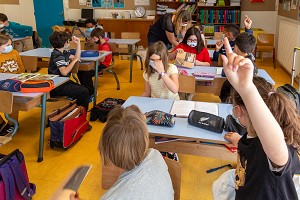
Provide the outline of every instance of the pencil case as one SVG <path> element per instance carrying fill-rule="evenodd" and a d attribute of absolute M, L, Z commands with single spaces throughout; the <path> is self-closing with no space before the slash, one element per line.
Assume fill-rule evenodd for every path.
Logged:
<path fill-rule="evenodd" d="M 21 92 L 24 93 L 30 93 L 41 92 L 45 92 L 47 93 L 51 91 L 54 87 L 54 82 L 51 80 L 27 80 L 21 84 Z"/>
<path fill-rule="evenodd" d="M 209 113 L 192 110 L 189 114 L 188 119 L 188 123 L 194 126 L 207 130 L 218 133 L 223 133 L 224 123 L 225 125 L 224 120 L 223 118 Z"/>
<path fill-rule="evenodd" d="M 146 124 L 151 125 L 155 125 L 169 127 L 173 127 L 175 124 L 175 120 L 174 116 L 168 113 L 162 111 L 156 110 L 152 110 L 154 111 L 147 112 L 145 113 L 146 119 Z"/>
<path fill-rule="evenodd" d="M 7 79 L 5 80 L 1 80 L 0 83 L 0 90 L 2 90 L 12 92 L 19 92 L 20 90 L 21 81 L 11 79 Z"/>

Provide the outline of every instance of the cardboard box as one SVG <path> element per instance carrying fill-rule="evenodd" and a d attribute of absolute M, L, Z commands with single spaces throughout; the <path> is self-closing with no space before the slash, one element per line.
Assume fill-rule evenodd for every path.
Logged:
<path fill-rule="evenodd" d="M 193 68 L 194 66 L 195 61 L 196 57 L 196 54 L 189 53 L 187 52 L 178 52 L 176 56 L 175 63 L 173 64 L 188 68 Z"/>

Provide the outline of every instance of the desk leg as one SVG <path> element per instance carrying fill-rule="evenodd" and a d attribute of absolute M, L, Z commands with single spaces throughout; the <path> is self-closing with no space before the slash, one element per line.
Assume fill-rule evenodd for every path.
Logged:
<path fill-rule="evenodd" d="M 133 47 L 134 49 L 134 45 L 130 45 L 131 47 L 130 46 L 131 51 L 130 49 L 131 53 L 130 60 L 130 83 L 132 83 L 132 72 L 133 58 L 134 54 L 133 56 L 134 52 L 133 54 L 134 50 Z"/>
<path fill-rule="evenodd" d="M 46 111 L 46 103 L 47 93 L 44 93 L 42 97 L 41 109 L 41 113 L 40 130 L 40 134 L 39 149 L 38 160 L 36 161 L 41 162 L 43 161 L 43 157 L 44 141 L 45 127 Z"/>
<path fill-rule="evenodd" d="M 93 106 L 96 106 L 97 98 L 97 94 L 98 80 L 98 59 L 95 64 L 95 72 L 94 87 L 94 97 Z"/>

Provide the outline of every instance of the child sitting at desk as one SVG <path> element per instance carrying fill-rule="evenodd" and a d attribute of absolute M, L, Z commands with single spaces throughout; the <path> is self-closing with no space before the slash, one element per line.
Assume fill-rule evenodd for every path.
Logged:
<path fill-rule="evenodd" d="M 54 31 L 49 39 L 52 46 L 54 48 L 51 54 L 48 71 L 49 74 L 55 74 L 61 77 L 69 77 L 72 69 L 74 67 L 75 63 L 79 61 L 81 52 L 80 39 L 74 36 L 73 35 L 72 40 L 76 45 L 76 51 L 75 56 L 70 54 L 70 52 L 66 50 L 69 46 L 69 41 L 70 37 L 68 33 L 64 32 L 58 32 Z M 84 87 L 70 80 L 67 81 L 50 92 L 50 96 L 67 96 L 73 99 L 77 99 L 77 105 L 83 106 L 87 111 L 88 109 L 89 99 L 88 90 Z"/>
<path fill-rule="evenodd" d="M 223 183 L 221 188 L 219 183 L 215 182 L 213 186 L 214 199 L 223 199 L 223 194 L 228 199 L 298 199 L 293 179 L 294 174 L 300 171 L 300 165 L 297 151 L 300 147 L 300 117 L 295 106 L 291 102 L 284 94 L 275 92 L 271 85 L 265 80 L 261 78 L 257 81 L 253 81 L 253 73 L 254 67 L 251 60 L 238 55 L 232 52 L 227 37 L 224 41 L 227 57 L 222 55 L 224 70 L 227 77 L 231 84 L 234 88 L 232 96 L 233 102 L 233 111 L 236 121 L 247 128 L 247 133 L 242 136 L 238 142 L 238 153 L 237 168 L 233 180 L 235 180 L 235 186 L 225 187 L 230 184 Z M 232 140 L 231 136 L 227 134 L 226 139 Z M 219 191 L 226 187 L 226 191 Z M 229 196 L 229 191 L 233 196 Z M 235 187 L 235 192 L 232 188 Z"/>
<path fill-rule="evenodd" d="M 251 60 L 254 66 L 254 70 L 253 72 L 255 77 L 258 73 L 258 71 L 257 66 L 254 61 L 255 59 L 252 53 L 255 49 L 256 44 L 256 40 L 254 36 L 252 34 L 245 32 L 238 34 L 236 38 L 235 39 L 235 43 L 234 50 L 236 54 L 242 56 Z M 230 90 L 231 86 L 228 80 L 226 80 L 223 84 L 220 94 L 220 98 L 223 103 L 231 103 L 229 102 L 230 98 Z"/>
<path fill-rule="evenodd" d="M 177 46 L 175 48 L 169 55 L 169 59 L 172 60 L 176 58 L 177 51 L 178 52 L 182 52 L 182 51 L 190 53 L 196 54 L 196 59 L 194 64 L 197 66 L 210 66 L 211 62 L 208 50 L 205 48 L 203 40 L 200 33 L 199 29 L 194 27 L 190 27 L 187 31 L 182 42 Z"/>
<path fill-rule="evenodd" d="M 179 87 L 178 74 L 178 70 L 176 66 L 172 64 L 169 64 L 167 52 L 167 48 L 163 42 L 159 41 L 160 42 L 156 42 L 149 46 L 145 62 L 146 69 L 143 75 L 145 82 L 145 89 L 142 96 L 149 97 L 160 98 L 180 100 L 179 99 L 178 91 Z"/>
<path fill-rule="evenodd" d="M 234 49 L 236 36 L 240 33 L 240 27 L 235 24 L 227 24 L 224 26 L 224 30 L 223 32 L 226 38 L 227 37 L 229 40 L 230 45 L 232 49 L 233 51 Z M 213 54 L 213 61 L 218 61 L 218 65 L 221 66 L 222 66 L 222 62 L 221 55 L 226 55 L 225 48 L 223 44 L 223 41 L 218 41 L 216 44 L 216 48 Z M 245 28 L 245 32 L 251 33 L 252 35 L 253 31 L 251 28 L 252 22 L 252 21 L 246 14 L 244 21 Z"/>
<path fill-rule="evenodd" d="M 92 77 L 96 76 L 95 75 L 95 71 L 94 70 L 88 71 L 80 71 L 79 69 L 78 73 L 78 77 L 80 81 L 80 83 L 88 89 L 90 98 L 91 100 L 95 94 L 94 93 L 94 87 Z M 110 45 L 108 43 L 105 39 L 105 34 L 104 30 L 99 28 L 95 28 L 91 33 L 91 37 L 93 41 L 97 44 L 98 44 L 98 50 L 101 51 L 111 51 Z M 111 64 L 112 59 L 112 55 L 110 54 L 100 59 L 100 64 L 98 67 L 99 74 L 103 73 L 102 69 L 103 70 L 104 70 L 109 67 L 110 62 Z"/>
<path fill-rule="evenodd" d="M 174 193 L 171 180 L 166 163 L 160 153 L 155 149 L 149 148 L 149 136 L 147 126 L 145 122 L 145 118 L 143 114 L 137 106 L 133 105 L 125 108 L 119 107 L 114 109 L 109 113 L 108 120 L 102 132 L 99 144 L 99 149 L 104 166 L 111 165 L 125 170 L 124 171 L 114 185 L 102 196 L 101 200 L 112 199 L 139 199 L 172 200 L 174 199 Z"/>
<path fill-rule="evenodd" d="M 19 54 L 16 50 L 13 49 L 12 45 L 12 41 L 10 37 L 6 35 L 0 35 L 0 73 L 8 73 L 17 74 L 25 72 L 24 67 L 21 58 Z M 7 124 L 1 116 L 0 117 L 0 136 L 3 136 L 11 133 L 14 131 L 14 127 L 13 123 L 9 121 Z M 18 116 L 19 112 L 13 109 L 13 111 L 10 115 L 11 118 L 18 120 Z"/>

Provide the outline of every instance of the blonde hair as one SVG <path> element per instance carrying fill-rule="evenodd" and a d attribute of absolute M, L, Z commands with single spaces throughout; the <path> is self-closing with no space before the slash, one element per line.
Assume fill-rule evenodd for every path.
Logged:
<path fill-rule="evenodd" d="M 145 64 L 146 68 L 145 70 L 148 77 L 148 79 L 151 75 L 151 74 L 155 73 L 155 69 L 154 69 L 149 65 L 149 61 L 150 57 L 154 54 L 158 55 L 162 61 L 164 68 L 165 72 L 167 72 L 169 67 L 168 53 L 167 49 L 165 45 L 161 40 L 150 45 L 147 51 L 146 56 Z M 161 76 L 159 76 L 159 79 L 161 79 Z"/>
<path fill-rule="evenodd" d="M 175 34 L 178 35 L 182 30 L 182 24 L 183 22 L 187 22 L 191 21 L 191 16 L 190 12 L 189 12 L 186 10 L 181 10 L 180 12 L 176 13 L 174 19 L 173 23 L 175 28 Z"/>
<path fill-rule="evenodd" d="M 143 161 L 146 155 L 149 145 L 149 141 L 148 130 L 145 121 L 144 115 L 137 106 L 133 105 L 125 108 L 119 107 L 112 109 L 109 114 L 107 123 L 104 128 L 98 145 L 103 163 L 106 165 L 112 164 L 117 167 L 124 169 L 128 171 L 132 169 Z"/>
<path fill-rule="evenodd" d="M 0 46 L 7 44 L 10 39 L 11 41 L 11 38 L 10 37 L 6 35 L 0 34 Z"/>

